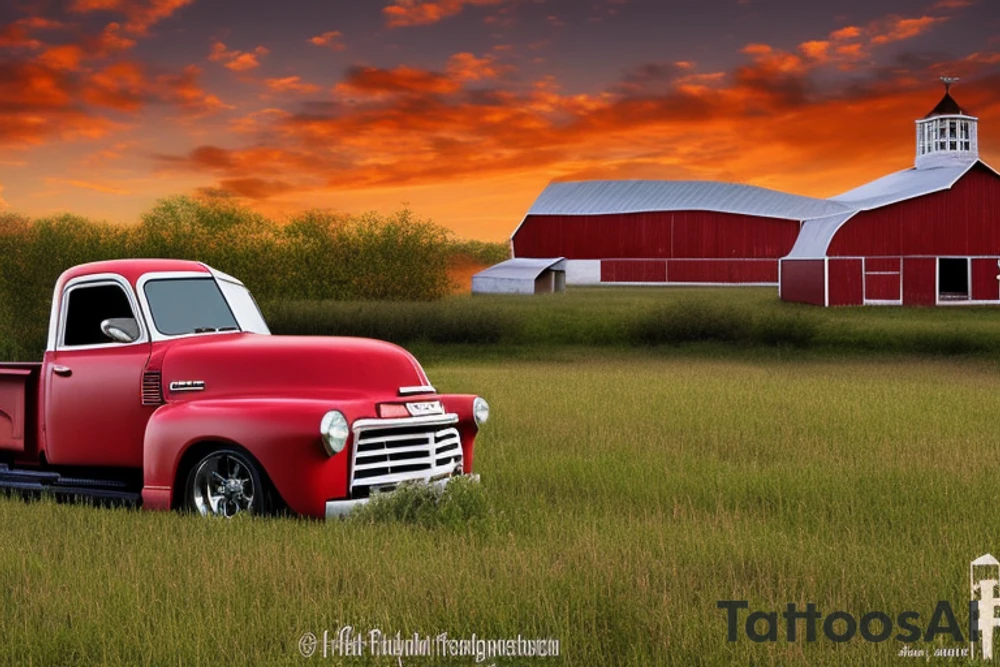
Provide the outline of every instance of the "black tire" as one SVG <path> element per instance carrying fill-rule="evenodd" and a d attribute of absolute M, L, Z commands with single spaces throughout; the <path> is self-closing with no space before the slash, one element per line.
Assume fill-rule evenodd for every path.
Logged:
<path fill-rule="evenodd" d="M 229 518 L 243 513 L 261 515 L 271 511 L 270 494 L 264 477 L 255 461 L 242 451 L 231 447 L 224 447 L 208 452 L 198 459 L 189 471 L 185 485 L 183 509 L 202 515 L 221 516 Z"/>

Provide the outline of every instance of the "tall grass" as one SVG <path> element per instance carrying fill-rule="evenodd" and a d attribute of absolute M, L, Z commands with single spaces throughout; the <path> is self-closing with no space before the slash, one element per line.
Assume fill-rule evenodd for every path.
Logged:
<path fill-rule="evenodd" d="M 483 496 L 458 505 L 470 522 L 383 514 L 377 520 L 322 523 L 289 519 L 214 521 L 187 516 L 0 500 L 0 665 L 304 664 L 296 645 L 304 631 L 379 628 L 388 633 L 555 637 L 561 640 L 561 660 L 497 660 L 497 665 L 897 665 L 900 642 L 784 642 L 770 643 L 726 642 L 726 620 L 715 601 L 735 598 L 765 611 L 814 602 L 822 613 L 918 610 L 924 629 L 938 599 L 951 600 L 963 626 L 969 560 L 1000 547 L 995 481 L 1000 475 L 995 362 L 869 360 L 766 363 L 669 358 L 647 352 L 622 352 L 564 362 L 459 363 L 427 367 L 432 381 L 444 391 L 479 392 L 490 400 L 493 415 L 479 437 L 476 458 Z M 342 658 L 330 664 L 387 665 L 389 660 Z M 470 661 L 403 660 L 403 664 L 474 664 Z"/>
<path fill-rule="evenodd" d="M 261 300 L 306 299 L 424 301 L 441 298 L 452 290 L 448 270 L 457 263 L 481 260 L 508 253 L 504 245 L 455 241 L 448 231 L 404 209 L 388 216 L 371 213 L 351 216 L 320 211 L 303 212 L 281 225 L 231 200 L 175 197 L 160 201 L 133 226 L 96 223 L 77 216 L 65 215 L 31 220 L 12 214 L 0 215 L 0 355 L 36 357 L 44 341 L 48 310 L 54 281 L 62 271 L 74 265 L 97 260 L 133 257 L 162 257 L 200 260 L 242 279 Z"/>

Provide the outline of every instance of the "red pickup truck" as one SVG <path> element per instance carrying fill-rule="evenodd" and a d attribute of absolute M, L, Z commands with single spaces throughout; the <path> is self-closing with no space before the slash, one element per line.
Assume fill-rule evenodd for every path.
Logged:
<path fill-rule="evenodd" d="M 408 480 L 444 485 L 457 475 L 472 474 L 474 440 L 490 409 L 477 395 L 438 395 L 413 355 L 387 342 L 357 338 L 272 336 L 250 292 L 237 279 L 197 262 L 174 260 L 118 260 L 81 265 L 64 272 L 55 285 L 46 351 L 42 363 L 0 363 L 0 488 L 136 504 L 155 510 L 182 508 L 208 515 L 232 516 L 242 512 L 262 513 L 286 508 L 302 515 L 325 518 L 344 515 L 376 492 L 387 492 Z"/>

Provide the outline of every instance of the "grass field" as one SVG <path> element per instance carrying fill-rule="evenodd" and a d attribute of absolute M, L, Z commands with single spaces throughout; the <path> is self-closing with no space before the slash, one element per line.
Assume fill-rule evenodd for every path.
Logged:
<path fill-rule="evenodd" d="M 479 439 L 476 461 L 486 505 L 464 528 L 274 519 L 208 521 L 193 517 L 7 500 L 0 502 L 0 665 L 67 665 L 310 664 L 298 654 L 297 641 L 305 631 L 379 628 L 388 633 L 491 637 L 530 636 L 560 639 L 561 660 L 499 661 L 495 664 L 642 665 L 840 665 L 917 664 L 896 658 L 901 642 L 785 643 L 783 625 L 776 644 L 726 643 L 726 621 L 717 599 L 748 600 L 752 608 L 782 611 L 788 602 L 817 604 L 821 612 L 918 611 L 924 628 L 938 599 L 951 600 L 964 627 L 968 562 L 1000 546 L 997 362 L 991 359 L 814 358 L 801 355 L 675 355 L 668 349 L 633 351 L 588 348 L 565 350 L 547 360 L 470 361 L 454 358 L 427 365 L 439 390 L 483 393 L 494 413 Z M 313 659 L 323 664 L 396 665 L 396 660 Z M 437 664 L 412 658 L 402 665 Z M 446 664 L 475 664 L 469 657 Z"/>

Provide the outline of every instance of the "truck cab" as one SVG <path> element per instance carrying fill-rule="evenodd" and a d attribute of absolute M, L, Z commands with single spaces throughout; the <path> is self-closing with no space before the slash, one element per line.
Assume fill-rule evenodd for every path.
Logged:
<path fill-rule="evenodd" d="M 41 363 L 0 363 L 0 488 L 130 502 L 148 509 L 184 508 L 204 514 L 231 515 L 284 508 L 318 518 L 343 515 L 372 496 L 408 481 L 445 484 L 457 475 L 471 475 L 475 436 L 488 415 L 488 405 L 477 395 L 438 395 L 417 360 L 403 349 L 382 341 L 353 338 L 272 336 L 250 292 L 239 280 L 198 262 L 174 260 L 118 260 L 77 266 L 63 273 L 54 289 L 46 351 Z"/>

